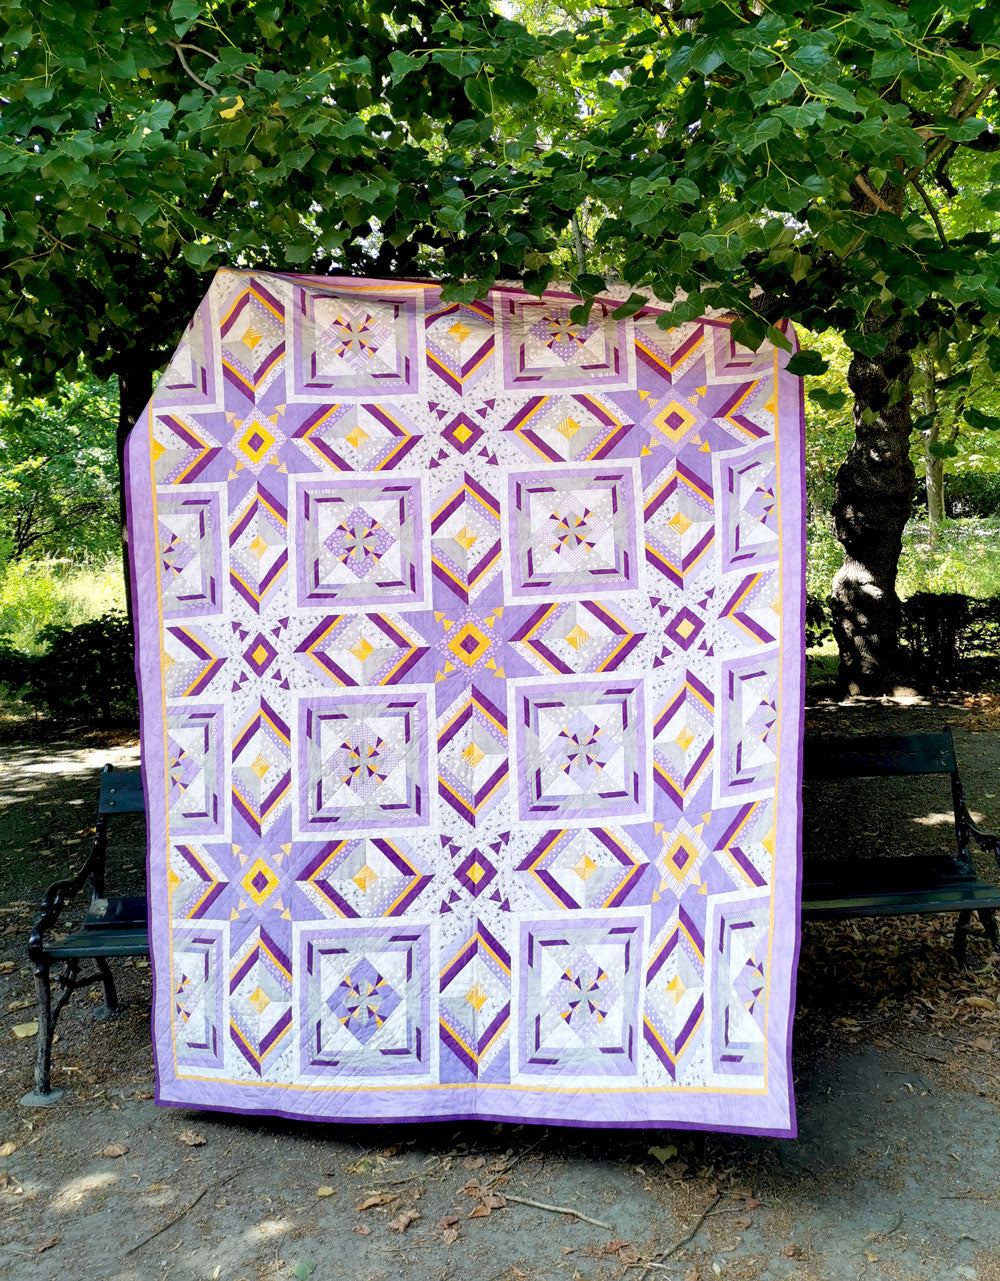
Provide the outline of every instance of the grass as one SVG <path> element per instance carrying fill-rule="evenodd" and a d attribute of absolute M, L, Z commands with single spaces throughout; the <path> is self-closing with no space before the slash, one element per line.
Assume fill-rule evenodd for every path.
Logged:
<path fill-rule="evenodd" d="M 66 560 L 45 560 L 8 565 L 0 576 L 0 634 L 8 637 L 16 648 L 27 653 L 37 653 L 41 648 L 39 633 L 48 624 L 74 625 L 96 618 L 114 609 L 125 610 L 125 596 L 121 562 L 116 556 L 105 560 L 74 562 Z"/>
<path fill-rule="evenodd" d="M 942 523 L 937 548 L 931 547 L 927 523 L 911 520 L 904 533 L 897 589 L 903 600 L 919 592 L 959 593 L 978 598 L 988 598 L 1000 595 L 1000 518 L 967 518 Z M 827 597 L 833 576 L 841 564 L 842 552 L 829 523 L 812 522 L 809 526 L 807 548 L 807 590 L 810 595 Z"/>

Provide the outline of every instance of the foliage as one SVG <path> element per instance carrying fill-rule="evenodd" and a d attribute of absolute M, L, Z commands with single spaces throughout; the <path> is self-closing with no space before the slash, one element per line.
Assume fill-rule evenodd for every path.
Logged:
<path fill-rule="evenodd" d="M 91 377 L 73 385 L 61 378 L 51 396 L 42 399 L 14 395 L 9 385 L 0 387 L 0 567 L 5 561 L 97 554 L 111 550 L 117 537 L 117 510 L 115 440 L 117 409 L 115 388 Z"/>
<path fill-rule="evenodd" d="M 175 0 L 138 9 L 118 1 L 56 0 L 31 10 L 17 0 L 0 0 L 3 220 L 0 229 L 0 329 L 8 335 L 3 354 L 20 376 L 43 380 L 84 353 L 96 370 L 117 370 L 136 345 L 162 358 L 176 337 L 162 316 L 183 314 L 204 287 L 196 276 L 225 261 L 325 269 L 370 263 L 452 276 L 451 297 L 473 297 L 499 277 L 521 276 L 538 290 L 567 267 L 581 293 L 591 298 L 610 271 L 669 300 L 687 290 L 672 319 L 693 318 L 709 305 L 740 311 L 737 336 L 756 346 L 781 314 L 818 330 L 836 327 L 854 351 L 877 352 L 885 345 L 872 309 L 902 322 L 907 342 L 959 323 L 975 324 L 1000 307 L 994 234 L 977 226 L 945 240 L 925 179 L 946 199 L 969 148 L 991 149 L 1000 11 L 966 0 L 942 9 L 932 0 L 778 0 L 760 9 L 723 0 L 649 0 L 643 5 L 563 6 L 567 29 L 530 31 L 481 0 L 442 7 L 428 0 L 360 0 L 334 7 L 317 0 Z M 593 244 L 583 268 L 570 255 L 570 216 L 583 205 Z"/>
<path fill-rule="evenodd" d="M 44 648 L 39 655 L 26 655 L 5 641 L 0 646 L 0 682 L 13 694 L 38 710 L 60 718 L 108 724 L 121 721 L 133 722 L 137 714 L 137 696 L 133 674 L 131 632 L 124 614 L 114 612 L 75 626 L 50 625 L 42 629 L 39 639 Z"/>
<path fill-rule="evenodd" d="M 995 518 L 948 520 L 942 524 L 937 547 L 931 546 L 927 523 L 912 519 L 905 533 L 899 567 L 898 589 L 900 597 L 905 599 L 918 593 L 959 593 L 978 598 L 1000 597 L 1000 519 Z M 811 521 L 807 531 L 807 593 L 824 600 L 829 592 L 832 568 L 839 562 L 840 550 L 829 521 Z"/>
<path fill-rule="evenodd" d="M 125 608 L 120 558 L 115 557 L 102 561 L 23 561 L 9 567 L 0 576 L 0 638 L 27 654 L 37 653 L 42 648 L 38 635 L 47 625 L 72 626 L 92 619 L 104 613 Z"/>

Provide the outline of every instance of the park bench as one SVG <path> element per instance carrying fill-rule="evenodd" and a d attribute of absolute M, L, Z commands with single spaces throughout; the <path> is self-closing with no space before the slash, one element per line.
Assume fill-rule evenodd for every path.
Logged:
<path fill-rule="evenodd" d="M 969 841 L 974 840 L 1000 864 L 1000 838 L 979 830 L 970 817 L 957 767 L 951 732 L 913 736 L 826 738 L 807 741 L 804 754 L 804 780 L 828 781 L 859 777 L 949 775 L 955 830 L 955 852 L 932 856 L 848 857 L 817 864 L 806 854 L 801 914 L 809 919 L 947 912 L 959 913 L 953 951 L 962 964 L 973 912 L 977 912 L 993 947 L 1000 950 L 995 911 L 1000 905 L 1000 887 L 980 877 L 973 863 Z M 147 904 L 145 897 L 107 897 L 105 887 L 109 821 L 117 815 L 145 812 L 140 770 L 113 770 L 107 765 L 101 773 L 97 823 L 92 851 L 75 877 L 52 884 L 42 900 L 41 913 L 29 937 L 29 954 L 34 967 L 38 1000 L 38 1037 L 34 1091 L 21 1101 L 29 1105 L 55 1101 L 63 1091 L 50 1089 L 51 1046 L 57 1019 L 74 990 L 100 982 L 103 986 L 106 1011 L 113 1013 L 119 1006 L 109 959 L 148 954 Z M 63 939 L 50 936 L 63 908 L 89 882 L 93 895 L 80 929 Z M 65 969 L 58 977 L 59 995 L 53 1003 L 51 968 L 60 963 Z M 91 960 L 95 968 L 81 974 L 80 967 Z"/>
<path fill-rule="evenodd" d="M 28 1105 L 39 1105 L 58 1100 L 63 1091 L 50 1089 L 51 1047 L 58 1017 L 75 990 L 99 983 L 103 984 L 105 1014 L 114 1014 L 120 1008 L 109 959 L 149 954 L 146 897 L 107 897 L 105 888 L 109 822 L 117 816 L 146 812 L 140 769 L 116 770 L 106 764 L 101 773 L 96 826 L 91 852 L 75 876 L 51 884 L 43 897 L 38 918 L 29 936 L 28 951 L 34 970 L 38 1010 L 38 1024 L 34 1090 L 21 1100 Z M 66 905 L 89 884 L 91 892 L 90 904 L 79 929 L 63 938 L 50 935 Z M 53 999 L 52 969 L 61 965 L 63 969 L 56 979 L 59 994 Z"/>
<path fill-rule="evenodd" d="M 967 939 L 974 911 L 978 915 L 992 946 L 1000 952 L 1000 937 L 994 912 L 1000 905 L 1000 886 L 982 878 L 976 870 L 970 846 L 973 840 L 1000 865 L 1000 837 L 980 830 L 971 820 L 957 766 L 951 731 L 911 736 L 869 736 L 810 739 L 805 743 L 803 782 L 826 782 L 856 778 L 877 778 L 946 775 L 950 778 L 955 844 L 953 852 L 930 855 L 877 856 L 872 854 L 816 861 L 805 851 L 802 899 L 803 919 L 841 919 L 853 917 L 958 912 L 953 951 L 959 963 L 964 965 Z"/>

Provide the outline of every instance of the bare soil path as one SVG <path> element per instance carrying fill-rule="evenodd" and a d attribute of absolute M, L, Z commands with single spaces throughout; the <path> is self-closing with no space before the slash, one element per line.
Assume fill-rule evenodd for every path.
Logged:
<path fill-rule="evenodd" d="M 970 969 L 959 974 L 950 957 L 950 919 L 861 922 L 805 928 L 799 978 L 795 1052 L 800 1138 L 794 1142 L 668 1132 L 590 1132 L 485 1124 L 372 1127 L 310 1126 L 156 1108 L 152 1102 L 148 964 L 118 964 L 126 1012 L 111 1023 L 94 1018 L 97 1001 L 75 997 L 62 1019 L 53 1075 L 67 1097 L 52 1109 L 22 1110 L 16 1100 L 30 1086 L 34 1041 L 11 1030 L 33 1018 L 31 977 L 23 946 L 43 886 L 78 862 L 86 846 L 100 764 L 138 759 L 129 734 L 24 735 L 0 744 L 0 1277 L 29 1281 L 100 1278 L 112 1281 L 261 1281 L 265 1278 L 443 1281 L 643 1278 L 828 1281 L 1000 1281 L 1000 966 L 977 936 L 970 945 Z M 962 772 L 975 811 L 1000 826 L 1000 714 L 991 699 L 952 704 L 820 705 L 809 710 L 810 732 L 910 732 L 953 724 Z M 806 845 L 825 854 L 861 840 L 886 852 L 940 844 L 948 812 L 948 795 L 919 783 L 806 796 Z M 142 888 L 141 823 L 116 842 L 119 885 Z"/>

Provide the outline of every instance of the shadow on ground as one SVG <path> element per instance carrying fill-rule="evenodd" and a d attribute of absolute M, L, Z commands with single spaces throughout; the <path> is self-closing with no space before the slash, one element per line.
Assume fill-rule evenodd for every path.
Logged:
<path fill-rule="evenodd" d="M 135 746 L 122 735 L 40 740 L 5 750 L 0 783 L 0 863 L 5 869 L 0 939 L 0 1277 L 256 1281 L 270 1277 L 495 1281 L 633 1278 L 836 1281 L 868 1277 L 899 1281 L 1000 1281 L 1000 1100 L 998 966 L 979 938 L 970 947 L 971 969 L 959 974 L 951 961 L 948 918 L 808 926 L 803 941 L 795 1048 L 800 1137 L 795 1141 L 659 1132 L 594 1132 L 486 1124 L 374 1127 L 315 1126 L 161 1109 L 152 1104 L 148 963 L 119 964 L 126 1011 L 111 1023 L 95 1018 L 98 1002 L 79 999 L 67 1009 L 55 1051 L 55 1083 L 68 1089 L 62 1103 L 28 1112 L 16 1100 L 30 1085 L 34 1041 L 11 1030 L 34 1017 L 24 943 L 35 902 L 46 884 L 78 861 L 86 845 L 100 764 L 134 762 Z M 835 845 L 860 833 L 885 852 L 940 841 L 941 798 L 927 794 L 808 799 L 807 843 Z M 1000 748 L 996 734 L 969 716 L 955 738 L 971 803 L 986 818 L 1000 820 Z M 141 830 L 134 825 L 115 846 L 122 889 L 142 885 Z M 926 709 L 928 725 L 915 725 L 911 709 L 867 709 L 862 726 L 890 731 L 940 726 L 942 709 Z M 839 728 L 852 712 L 822 709 L 810 715 L 820 730 Z"/>

